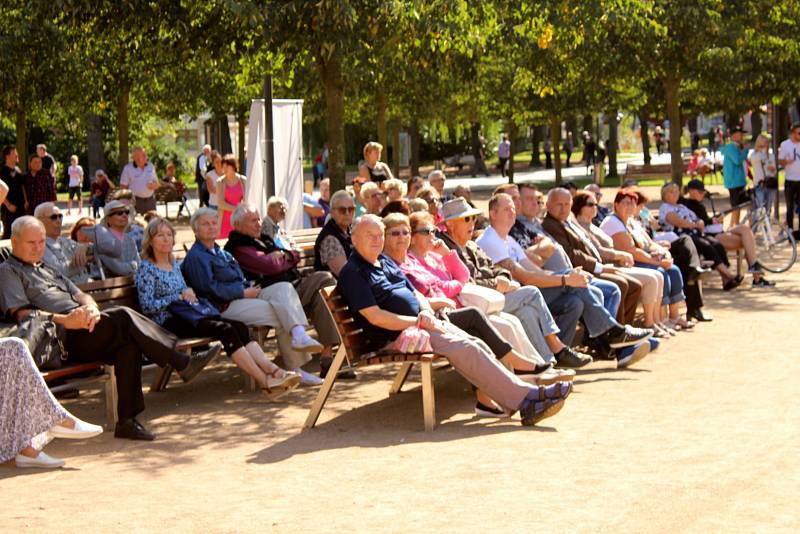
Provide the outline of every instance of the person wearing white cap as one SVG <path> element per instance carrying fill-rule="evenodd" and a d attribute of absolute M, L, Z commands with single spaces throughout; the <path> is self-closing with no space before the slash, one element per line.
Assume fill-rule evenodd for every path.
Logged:
<path fill-rule="evenodd" d="M 95 234 L 96 252 L 104 268 L 112 276 L 127 276 L 135 274 L 141 259 L 134 238 L 127 230 L 130 225 L 130 208 L 121 201 L 115 200 L 107 204 L 104 211 L 105 215 L 99 224 L 95 228 Z"/>

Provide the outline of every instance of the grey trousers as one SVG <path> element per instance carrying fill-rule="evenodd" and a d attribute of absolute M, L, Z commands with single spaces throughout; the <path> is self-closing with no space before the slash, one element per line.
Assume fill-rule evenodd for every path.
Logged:
<path fill-rule="evenodd" d="M 467 380 L 490 397 L 506 410 L 514 411 L 518 409 L 522 401 L 532 389 L 531 385 L 523 381 L 507 369 L 503 364 L 499 362 L 486 344 L 479 339 L 471 336 L 450 323 L 440 321 L 444 328 L 445 332 L 430 332 L 431 344 L 434 352 L 445 356 L 456 370 Z"/>
<path fill-rule="evenodd" d="M 319 341 L 324 345 L 336 345 L 340 343 L 340 339 L 336 325 L 327 309 L 324 299 L 319 294 L 319 289 L 336 285 L 336 280 L 330 272 L 320 271 L 311 273 L 303 277 L 296 287 L 300 301 L 306 313 L 317 332 Z"/>
<path fill-rule="evenodd" d="M 505 306 L 503 311 L 517 317 L 530 341 L 545 361 L 549 363 L 554 360 L 554 355 L 546 341 L 545 336 L 559 333 L 559 329 L 555 322 L 539 289 L 532 286 L 524 286 L 505 295 Z"/>
<path fill-rule="evenodd" d="M 297 325 L 308 327 L 308 322 L 302 304 L 294 287 L 289 282 L 279 282 L 262 289 L 258 298 L 233 300 L 222 314 L 223 318 L 241 321 L 250 326 L 270 326 L 275 328 L 277 343 L 282 356 L 287 368 L 292 369 L 302 366 L 311 359 L 310 354 L 296 351 L 291 348 L 291 329 Z"/>

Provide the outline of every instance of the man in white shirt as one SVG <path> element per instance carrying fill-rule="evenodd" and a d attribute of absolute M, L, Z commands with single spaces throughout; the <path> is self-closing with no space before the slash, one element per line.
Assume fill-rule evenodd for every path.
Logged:
<path fill-rule="evenodd" d="M 784 167 L 785 177 L 784 191 L 785 195 L 787 228 L 793 230 L 793 220 L 796 207 L 800 205 L 800 123 L 794 123 L 791 128 L 790 137 L 781 143 L 779 150 L 778 157 L 780 165 Z M 795 238 L 800 238 L 800 230 L 795 230 Z"/>
<path fill-rule="evenodd" d="M 138 214 L 143 214 L 149 211 L 156 209 L 156 201 L 154 195 L 155 190 L 158 189 L 159 185 L 154 166 L 147 161 L 147 154 L 143 147 L 136 147 L 133 151 L 133 162 L 126 165 L 121 173 L 120 184 L 121 189 L 127 189 L 131 190 L 135 198 L 135 209 Z"/>
<path fill-rule="evenodd" d="M 198 188 L 198 197 L 200 206 L 207 206 L 211 207 L 209 200 L 210 191 L 208 189 L 206 185 L 206 178 L 207 172 L 211 170 L 212 166 L 212 160 L 211 155 L 212 149 L 210 145 L 207 144 L 202 147 L 202 151 L 197 158 L 195 173 L 196 181 Z"/>
<path fill-rule="evenodd" d="M 652 336 L 653 331 L 619 324 L 604 306 L 602 291 L 589 285 L 591 276 L 580 268 L 554 273 L 541 269 L 530 260 L 520 245 L 508 234 L 516 219 L 516 211 L 513 200 L 508 194 L 500 193 L 489 200 L 490 226 L 476 242 L 495 263 L 510 271 L 515 280 L 524 285 L 533 285 L 539 288 L 553 315 L 558 318 L 560 305 L 575 296 L 579 297 L 583 306 L 582 317 L 590 338 L 615 349 L 632 346 L 641 346 L 641 350 L 628 351 L 618 356 L 618 367 L 627 367 L 644 357 L 649 351 L 649 344 L 641 342 Z M 576 325 L 568 325 L 570 336 L 574 335 Z M 573 340 L 569 337 L 563 341 L 569 346 Z M 559 323 L 562 333 L 567 330 Z"/>

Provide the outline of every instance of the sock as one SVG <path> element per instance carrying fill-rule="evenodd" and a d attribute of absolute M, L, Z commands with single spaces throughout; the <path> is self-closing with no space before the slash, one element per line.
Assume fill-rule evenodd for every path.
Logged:
<path fill-rule="evenodd" d="M 305 327 L 301 325 L 296 325 L 291 329 L 291 333 L 293 340 L 298 340 L 302 339 L 302 338 L 305 333 Z"/>

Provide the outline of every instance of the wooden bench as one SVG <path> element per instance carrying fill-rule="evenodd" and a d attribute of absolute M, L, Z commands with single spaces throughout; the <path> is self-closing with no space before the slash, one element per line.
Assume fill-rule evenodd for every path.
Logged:
<path fill-rule="evenodd" d="M 436 425 L 434 392 L 432 370 L 432 363 L 442 356 L 428 353 L 397 353 L 380 351 L 376 352 L 364 352 L 361 348 L 364 342 L 364 333 L 356 325 L 349 309 L 335 287 L 321 288 L 320 292 L 337 326 L 338 331 L 343 342 L 339 347 L 325 380 L 310 410 L 304 425 L 305 429 L 313 428 L 328 397 L 344 360 L 347 359 L 351 366 L 362 367 L 393 363 L 402 363 L 401 367 L 390 388 L 390 394 L 395 394 L 401 391 L 414 363 L 419 363 L 421 367 L 424 426 L 426 431 L 432 431 Z"/>

